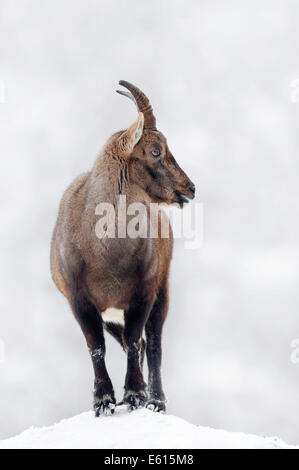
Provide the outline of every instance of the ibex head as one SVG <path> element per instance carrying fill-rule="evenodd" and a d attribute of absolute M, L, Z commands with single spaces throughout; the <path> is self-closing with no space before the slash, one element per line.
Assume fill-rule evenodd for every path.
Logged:
<path fill-rule="evenodd" d="M 130 174 L 134 181 L 136 183 L 144 189 L 151 198 L 153 202 L 163 202 L 168 204 L 177 203 L 182 207 L 185 202 L 189 199 L 193 199 L 195 194 L 195 186 L 180 167 L 169 150 L 165 136 L 156 129 L 156 119 L 149 101 L 145 94 L 135 86 L 125 81 L 120 81 L 119 84 L 127 88 L 130 92 L 124 91 L 117 92 L 128 97 L 136 104 L 139 114 L 137 120 L 126 130 L 116 135 L 118 149 L 127 160 L 130 166 Z"/>

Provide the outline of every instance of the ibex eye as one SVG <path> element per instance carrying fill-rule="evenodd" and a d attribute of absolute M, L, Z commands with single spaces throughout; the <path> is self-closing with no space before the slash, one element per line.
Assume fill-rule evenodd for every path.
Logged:
<path fill-rule="evenodd" d="M 158 157 L 161 155 L 161 149 L 157 147 L 151 150 L 151 152 L 152 156 L 157 158 Z"/>

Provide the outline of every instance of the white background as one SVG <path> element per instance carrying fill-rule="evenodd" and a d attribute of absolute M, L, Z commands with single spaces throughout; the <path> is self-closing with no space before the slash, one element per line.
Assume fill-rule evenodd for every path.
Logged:
<path fill-rule="evenodd" d="M 196 424 L 266 435 L 278 435 L 289 442 L 298 444 L 298 410 L 299 365 L 291 362 L 291 342 L 299 336 L 298 314 L 299 196 L 298 127 L 299 107 L 291 85 L 299 77 L 298 48 L 299 4 L 293 0 L 214 1 L 60 0 L 0 0 L 0 79 L 4 82 L 5 102 L 0 102 L 1 218 L 0 338 L 5 344 L 5 359 L 0 365 L 0 439 L 12 435 L 31 425 L 46 425 L 90 408 L 92 397 L 92 368 L 83 337 L 65 300 L 52 283 L 49 268 L 49 246 L 60 198 L 67 185 L 80 173 L 90 169 L 102 145 L 111 134 L 130 125 L 137 115 L 133 104 L 115 93 L 119 79 L 129 80 L 143 88 L 152 101 L 160 130 L 167 136 L 170 148 L 180 164 L 197 185 L 197 201 L 204 203 L 204 244 L 199 250 L 185 250 L 182 241 L 176 242 L 171 275 L 171 303 L 164 336 L 164 383 L 169 402 L 168 410 Z M 119 398 L 121 398 L 125 371 L 125 358 L 119 346 L 108 338 L 107 363 Z"/>

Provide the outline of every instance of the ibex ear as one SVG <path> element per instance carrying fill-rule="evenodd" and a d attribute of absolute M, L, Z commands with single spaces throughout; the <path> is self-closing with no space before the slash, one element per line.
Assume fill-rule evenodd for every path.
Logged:
<path fill-rule="evenodd" d="M 144 116 L 142 112 L 140 112 L 137 120 L 131 127 L 133 127 L 133 136 L 134 146 L 138 143 L 141 137 L 143 132 L 144 122 Z"/>
<path fill-rule="evenodd" d="M 123 149 L 131 152 L 139 141 L 142 135 L 143 131 L 144 121 L 144 117 L 143 113 L 140 112 L 137 119 L 127 130 L 121 137 L 121 141 Z"/>

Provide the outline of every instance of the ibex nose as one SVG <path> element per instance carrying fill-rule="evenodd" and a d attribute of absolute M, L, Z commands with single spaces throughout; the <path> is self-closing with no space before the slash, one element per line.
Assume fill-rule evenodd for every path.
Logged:
<path fill-rule="evenodd" d="M 195 185 L 193 184 L 189 184 L 191 185 L 188 185 L 187 189 L 190 193 L 192 196 L 193 199 L 195 195 Z"/>

